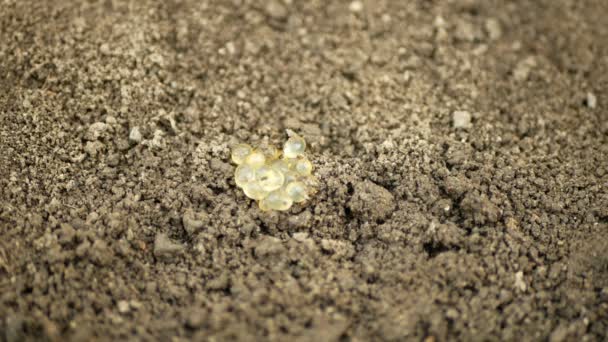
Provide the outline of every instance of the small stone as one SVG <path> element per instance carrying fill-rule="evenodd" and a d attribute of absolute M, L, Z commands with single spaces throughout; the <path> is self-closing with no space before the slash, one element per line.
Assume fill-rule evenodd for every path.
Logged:
<path fill-rule="evenodd" d="M 597 99 L 595 95 L 593 93 L 589 92 L 588 92 L 586 96 L 586 105 L 587 107 L 592 109 L 596 108 L 597 104 Z"/>
<path fill-rule="evenodd" d="M 527 286 L 523 278 L 524 275 L 522 271 L 520 271 L 515 274 L 515 288 L 520 290 L 521 292 L 525 292 L 527 288 Z"/>
<path fill-rule="evenodd" d="M 132 143 L 137 143 L 141 142 L 143 137 L 139 127 L 137 126 L 136 126 L 132 128 L 129 135 L 129 141 L 134 142 Z"/>
<path fill-rule="evenodd" d="M 348 204 L 349 207 L 355 215 L 364 220 L 382 220 L 387 218 L 395 209 L 395 203 L 394 196 L 386 189 L 368 180 L 355 184 L 354 193 Z"/>
<path fill-rule="evenodd" d="M 531 56 L 519 62 L 515 68 L 513 72 L 513 76 L 516 81 L 521 82 L 527 80 L 532 69 L 533 68 L 537 66 L 536 59 Z"/>
<path fill-rule="evenodd" d="M 100 46 L 100 51 L 102 55 L 106 55 L 106 56 L 111 54 L 111 50 L 109 44 L 105 43 Z"/>
<path fill-rule="evenodd" d="M 273 0 L 269 1 L 265 9 L 267 14 L 273 19 L 282 20 L 286 19 L 288 15 L 288 11 L 286 7 L 280 2 L 277 0 Z"/>
<path fill-rule="evenodd" d="M 490 39 L 491 40 L 495 40 L 499 39 L 502 35 L 502 30 L 500 24 L 498 20 L 494 18 L 491 18 L 486 20 L 485 24 L 485 28 L 487 32 Z"/>
<path fill-rule="evenodd" d="M 469 112 L 465 111 L 455 111 L 452 115 L 453 127 L 457 129 L 466 129 L 471 128 L 471 115 Z"/>
<path fill-rule="evenodd" d="M 105 122 L 109 125 L 116 125 L 118 123 L 117 119 L 113 116 L 110 115 L 106 117 Z"/>
<path fill-rule="evenodd" d="M 169 260 L 177 256 L 184 248 L 183 246 L 179 244 L 174 242 L 170 239 L 163 233 L 158 233 L 155 238 L 154 245 L 154 254 L 157 258 Z"/>
<path fill-rule="evenodd" d="M 186 325 L 188 328 L 195 329 L 199 328 L 205 323 L 207 316 L 206 312 L 202 309 L 196 309 L 192 310 L 188 315 L 186 321 Z"/>
<path fill-rule="evenodd" d="M 130 306 L 128 302 L 124 300 L 120 300 L 119 302 L 118 300 L 117 306 L 119 313 L 123 313 L 121 314 L 128 313 L 130 310 Z"/>
<path fill-rule="evenodd" d="M 357 13 L 362 11 L 363 9 L 363 5 L 362 1 L 352 1 L 349 6 L 349 10 L 352 12 Z"/>

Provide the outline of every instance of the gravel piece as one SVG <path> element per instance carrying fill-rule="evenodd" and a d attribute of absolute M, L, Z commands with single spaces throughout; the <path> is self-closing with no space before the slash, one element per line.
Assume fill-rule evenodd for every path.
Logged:
<path fill-rule="evenodd" d="M 452 117 L 453 127 L 457 129 L 468 129 L 472 127 L 471 119 L 471 115 L 469 112 L 465 111 L 457 111 L 453 112 Z"/>
<path fill-rule="evenodd" d="M 585 101 L 588 108 L 595 109 L 597 106 L 597 100 L 596 96 L 593 93 L 589 92 L 588 92 L 586 96 L 586 101 Z"/>
<path fill-rule="evenodd" d="M 143 137 L 139 127 L 137 126 L 136 126 L 132 128 L 129 134 L 129 141 L 131 141 L 133 143 L 139 143 L 142 141 Z"/>
<path fill-rule="evenodd" d="M 272 18 L 275 19 L 280 20 L 284 20 L 286 19 L 288 15 L 288 11 L 286 7 L 280 1 L 276 0 L 269 0 L 265 8 L 266 13 Z"/>
<path fill-rule="evenodd" d="M 354 187 L 354 193 L 349 202 L 349 207 L 356 216 L 363 220 L 379 220 L 386 219 L 395 209 L 395 200 L 393 195 L 386 189 L 370 181 L 365 180 L 356 184 Z"/>

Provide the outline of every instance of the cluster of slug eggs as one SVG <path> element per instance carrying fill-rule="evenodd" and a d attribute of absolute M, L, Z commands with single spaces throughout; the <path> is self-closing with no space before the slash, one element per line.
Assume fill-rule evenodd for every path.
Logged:
<path fill-rule="evenodd" d="M 312 173 L 313 166 L 304 154 L 306 147 L 306 143 L 304 139 L 288 129 L 289 138 L 284 145 L 282 152 L 271 146 L 260 147 L 255 149 L 246 144 L 239 144 L 233 147 L 231 158 L 238 166 L 235 171 L 235 181 L 238 187 L 242 188 L 246 196 L 257 201 L 261 210 L 266 211 L 272 210 L 283 211 L 288 210 L 295 203 L 300 203 L 306 201 L 311 193 L 314 180 Z"/>

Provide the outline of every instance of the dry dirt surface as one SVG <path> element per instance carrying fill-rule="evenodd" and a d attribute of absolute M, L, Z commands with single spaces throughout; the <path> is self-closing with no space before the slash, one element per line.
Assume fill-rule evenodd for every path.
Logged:
<path fill-rule="evenodd" d="M 608 331 L 608 0 L 435 1 L 367 0 L 360 1 L 294 0 L 130 0 L 0 0 L 0 340 L 99 341 L 109 340 L 216 341 L 424 341 L 471 340 L 606 341 Z M 282 213 L 264 213 L 235 186 L 228 148 L 236 142 L 282 144 L 287 127 L 301 133 L 309 143 L 320 187 L 310 202 Z"/>

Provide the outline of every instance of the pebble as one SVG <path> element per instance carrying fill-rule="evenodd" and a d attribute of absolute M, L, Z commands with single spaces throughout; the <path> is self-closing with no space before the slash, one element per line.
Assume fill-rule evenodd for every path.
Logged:
<path fill-rule="evenodd" d="M 186 322 L 186 326 L 193 329 L 196 329 L 202 326 L 205 322 L 207 318 L 207 314 L 206 313 L 203 309 L 198 309 L 198 308 L 193 310 L 188 314 Z"/>
<path fill-rule="evenodd" d="M 453 127 L 459 129 L 459 128 L 466 129 L 471 128 L 472 124 L 471 123 L 471 114 L 467 111 L 455 111 L 452 115 Z"/>
<path fill-rule="evenodd" d="M 515 287 L 520 290 L 520 291 L 525 292 L 527 288 L 527 286 L 523 278 L 524 275 L 522 271 L 520 271 L 515 274 Z"/>
<path fill-rule="evenodd" d="M 361 12 L 363 9 L 363 3 L 360 1 L 352 1 L 349 6 L 349 10 L 356 13 Z"/>
<path fill-rule="evenodd" d="M 386 189 L 368 180 L 355 184 L 354 189 L 355 187 L 354 193 L 349 202 L 349 206 L 353 213 L 361 219 L 366 220 L 379 220 L 386 219 L 395 209 L 395 200 L 393 195 Z"/>
<path fill-rule="evenodd" d="M 485 28 L 487 32 L 490 39 L 491 40 L 495 40 L 499 39 L 502 35 L 502 29 L 498 20 L 494 18 L 491 18 L 486 20 L 485 24 Z"/>
<path fill-rule="evenodd" d="M 513 72 L 513 76 L 516 81 L 521 82 L 527 80 L 531 71 L 537 64 L 536 59 L 531 56 L 527 58 L 520 61 L 515 68 Z"/>
<path fill-rule="evenodd" d="M 130 310 L 130 306 L 128 302 L 124 300 L 120 300 L 119 302 L 118 300 L 117 307 L 119 312 L 125 314 L 123 313 L 128 313 Z"/>
<path fill-rule="evenodd" d="M 181 245 L 172 241 L 166 234 L 162 233 L 158 233 L 155 238 L 154 245 L 154 254 L 157 258 L 169 260 L 172 259 L 185 248 Z"/>
<path fill-rule="evenodd" d="M 139 127 L 137 126 L 136 126 L 132 128 L 129 135 L 129 141 L 133 142 L 134 143 L 138 143 L 142 141 L 143 137 Z"/>
<path fill-rule="evenodd" d="M 593 93 L 589 92 L 588 92 L 586 96 L 586 103 L 587 107 L 592 109 L 596 108 L 597 104 L 597 99 L 595 95 Z"/>
<path fill-rule="evenodd" d="M 269 1 L 265 9 L 267 14 L 271 17 L 278 20 L 283 20 L 287 18 L 288 14 L 287 8 L 277 0 L 271 0 L 273 1 Z"/>

